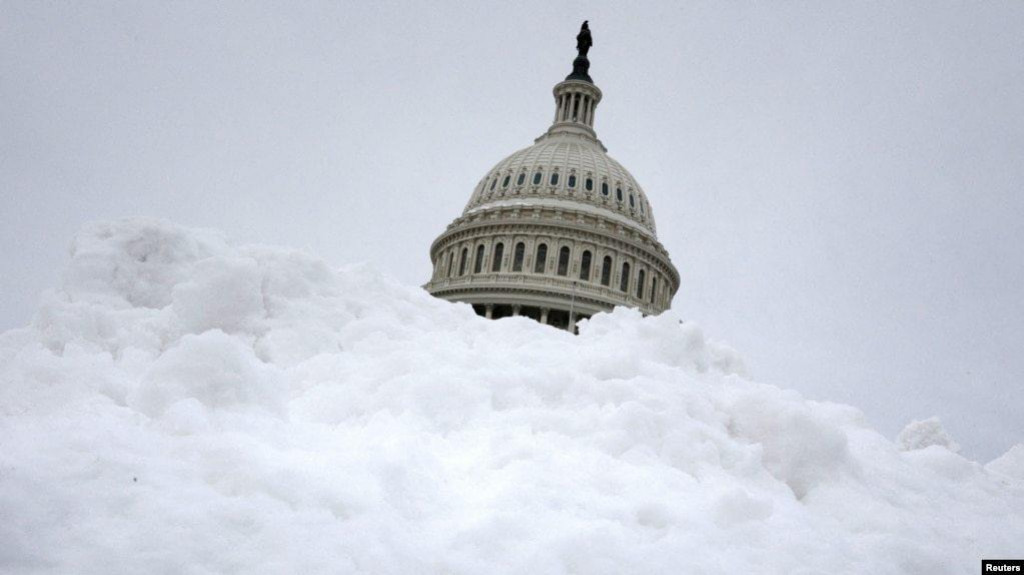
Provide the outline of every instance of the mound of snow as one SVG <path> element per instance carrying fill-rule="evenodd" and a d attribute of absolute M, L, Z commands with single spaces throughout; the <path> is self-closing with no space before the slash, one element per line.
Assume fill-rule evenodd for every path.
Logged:
<path fill-rule="evenodd" d="M 1024 481 L 1024 443 L 1015 445 L 1003 455 L 987 464 L 986 469 L 994 473 L 1001 474 L 1014 479 Z"/>
<path fill-rule="evenodd" d="M 922 449 L 932 446 L 941 446 L 955 453 L 961 451 L 959 446 L 943 427 L 938 417 L 932 417 L 921 421 L 916 420 L 907 425 L 899 434 L 896 441 L 902 451 L 910 451 Z"/>
<path fill-rule="evenodd" d="M 288 250 L 231 244 L 217 233 L 185 229 L 165 222 L 136 219 L 89 225 L 77 237 L 62 287 L 46 294 L 32 326 L 0 335 L 0 569 L 6 573 L 741 573 L 968 573 L 982 557 L 1019 556 L 1024 535 L 1024 491 L 1018 463 L 979 465 L 936 445 L 940 433 L 896 445 L 866 426 L 860 412 L 847 406 L 808 401 L 793 392 L 748 380 L 737 354 L 672 313 L 646 318 L 626 308 L 583 322 L 578 338 L 520 317 L 491 321 L 357 265 L 336 272 L 314 257 Z"/>

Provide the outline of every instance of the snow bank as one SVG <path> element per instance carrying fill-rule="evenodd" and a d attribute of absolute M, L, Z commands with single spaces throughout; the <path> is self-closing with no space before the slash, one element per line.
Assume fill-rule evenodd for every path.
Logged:
<path fill-rule="evenodd" d="M 291 250 L 232 245 L 217 233 L 184 229 L 165 222 L 134 219 L 88 225 L 76 239 L 63 285 L 45 296 L 32 326 L 0 335 L 0 566 L 4 573 L 902 573 L 973 573 L 982 557 L 1020 556 L 1024 537 L 1024 497 L 1019 450 L 989 471 L 941 446 L 905 451 L 866 426 L 860 412 L 847 406 L 803 400 L 797 393 L 746 380 L 737 354 L 671 313 L 646 319 L 627 309 L 593 317 L 576 337 L 517 317 L 491 322 L 359 266 L 333 271 L 318 259 Z"/>
<path fill-rule="evenodd" d="M 1014 446 L 1003 455 L 985 466 L 989 471 L 1007 476 L 1014 479 L 1024 481 L 1024 443 L 1019 443 Z"/>
<path fill-rule="evenodd" d="M 960 448 L 944 428 L 938 417 L 932 417 L 924 420 L 914 420 L 904 428 L 897 437 L 897 443 L 902 450 L 907 451 L 922 449 L 935 445 L 943 447 L 953 452 L 959 452 Z"/>

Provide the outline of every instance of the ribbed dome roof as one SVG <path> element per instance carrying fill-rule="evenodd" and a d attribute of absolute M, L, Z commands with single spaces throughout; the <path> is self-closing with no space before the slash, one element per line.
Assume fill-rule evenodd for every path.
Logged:
<path fill-rule="evenodd" d="M 650 205 L 642 189 L 631 174 L 619 163 L 608 155 L 597 140 L 568 133 L 550 133 L 541 137 L 534 145 L 515 152 L 494 166 L 480 182 L 465 209 L 464 214 L 486 208 L 511 203 L 533 204 L 555 202 L 567 208 L 579 208 L 586 211 L 599 212 L 611 219 L 634 225 L 656 236 L 656 227 Z"/>

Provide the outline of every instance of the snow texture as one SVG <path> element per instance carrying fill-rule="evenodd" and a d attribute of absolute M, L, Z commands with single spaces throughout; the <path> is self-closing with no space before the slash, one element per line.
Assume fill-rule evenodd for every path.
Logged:
<path fill-rule="evenodd" d="M 1014 446 L 1003 455 L 995 460 L 986 465 L 986 469 L 994 473 L 1001 474 L 1015 479 L 1024 481 L 1024 443 L 1019 443 Z"/>
<path fill-rule="evenodd" d="M 358 265 L 336 271 L 310 255 L 278 248 L 233 245 L 216 232 L 191 230 L 160 221 L 132 219 L 88 225 L 75 240 L 63 285 L 45 295 L 31 327 L 0 334 L 0 573 L 529 573 L 533 574 L 726 573 L 975 573 L 981 557 L 1020 557 L 1024 538 L 1024 456 L 1020 445 L 987 468 L 958 456 L 938 424 L 918 423 L 895 444 L 867 426 L 858 409 L 804 399 L 797 393 L 748 380 L 737 354 L 671 312 L 647 319 L 626 308 L 585 321 L 578 337 L 520 318 L 489 321 Z"/>
<path fill-rule="evenodd" d="M 924 420 L 911 422 L 901 431 L 897 438 L 900 449 L 907 451 L 922 449 L 935 445 L 943 447 L 957 454 L 961 449 L 943 427 L 938 417 L 932 417 Z"/>

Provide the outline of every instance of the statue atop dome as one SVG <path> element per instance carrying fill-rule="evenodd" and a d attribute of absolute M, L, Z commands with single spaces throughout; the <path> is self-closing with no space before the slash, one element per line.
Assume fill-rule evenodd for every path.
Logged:
<path fill-rule="evenodd" d="M 594 83 L 588 73 L 590 64 L 587 56 L 590 48 L 593 44 L 591 33 L 589 28 L 588 21 L 584 21 L 576 38 L 578 55 L 573 62 L 573 71 L 565 80 L 581 80 L 590 83 Z"/>
<path fill-rule="evenodd" d="M 577 42 L 578 57 L 583 58 L 587 58 L 589 50 L 593 43 L 587 20 L 583 22 L 580 31 L 576 38 Z"/>

